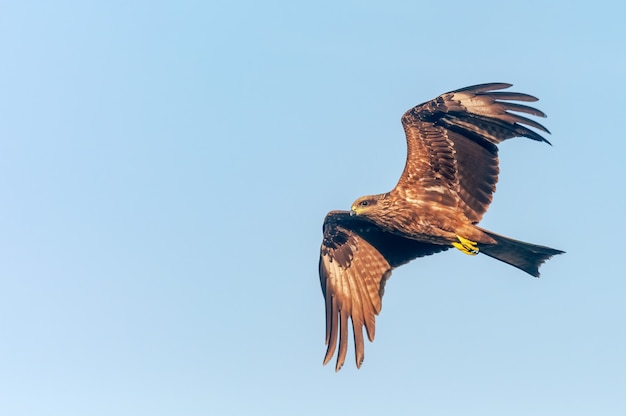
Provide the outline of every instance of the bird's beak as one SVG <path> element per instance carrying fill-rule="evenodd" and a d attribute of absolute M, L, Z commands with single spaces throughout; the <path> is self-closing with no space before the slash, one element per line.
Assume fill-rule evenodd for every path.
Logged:
<path fill-rule="evenodd" d="M 357 214 L 357 213 L 355 209 L 353 207 L 350 212 L 350 216 L 358 215 Z"/>

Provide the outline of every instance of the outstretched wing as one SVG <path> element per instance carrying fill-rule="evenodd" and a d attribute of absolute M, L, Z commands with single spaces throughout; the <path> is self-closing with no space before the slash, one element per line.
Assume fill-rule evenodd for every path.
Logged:
<path fill-rule="evenodd" d="M 375 315 L 380 314 L 385 282 L 390 277 L 392 269 L 415 258 L 436 253 L 447 249 L 449 247 L 422 243 L 385 232 L 377 225 L 359 216 L 352 216 L 347 211 L 332 211 L 325 217 L 319 266 L 320 280 L 326 304 L 326 338 L 327 350 L 324 360 L 324 365 L 328 363 L 334 354 L 338 342 L 339 346 L 336 367 L 336 372 L 344 365 L 348 344 L 348 318 L 352 321 L 354 337 L 356 365 L 360 367 L 364 358 L 364 349 L 363 326 L 365 326 L 369 341 L 373 341 L 375 334 Z"/>
<path fill-rule="evenodd" d="M 512 86 L 505 83 L 493 83 L 473 86 L 446 93 L 409 110 L 401 117 L 407 140 L 407 159 L 404 171 L 395 189 L 404 199 L 417 204 L 433 202 L 461 209 L 474 224 L 480 220 L 491 202 L 499 172 L 497 143 L 514 137 L 524 137 L 549 143 L 545 138 L 526 126 L 548 133 L 545 127 L 533 120 L 513 112 L 545 117 L 544 113 L 534 108 L 509 101 L 535 102 L 537 98 L 526 94 L 497 91 Z"/>

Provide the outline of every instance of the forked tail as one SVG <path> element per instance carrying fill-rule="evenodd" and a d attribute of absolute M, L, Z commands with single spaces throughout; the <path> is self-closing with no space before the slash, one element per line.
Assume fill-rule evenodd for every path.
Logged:
<path fill-rule="evenodd" d="M 486 255 L 516 267 L 536 277 L 540 275 L 539 270 L 539 266 L 554 255 L 565 253 L 564 251 L 528 243 L 516 240 L 481 229 L 484 232 L 492 238 L 497 241 L 497 244 L 478 244 L 480 252 Z"/>

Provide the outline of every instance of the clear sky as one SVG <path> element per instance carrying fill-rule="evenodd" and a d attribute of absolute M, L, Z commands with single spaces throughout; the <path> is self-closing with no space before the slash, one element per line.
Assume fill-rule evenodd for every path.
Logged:
<path fill-rule="evenodd" d="M 623 131 L 626 63 L 624 8 L 618 1 L 336 2 L 253 1 L 225 2 L 183 1 L 14 1 L 0 6 L 0 415 L 386 415 L 626 415 L 626 274 L 624 270 L 626 141 Z M 324 367 L 324 305 L 317 272 L 322 219 L 330 209 L 348 209 L 356 197 L 391 190 L 403 169 L 406 148 L 399 118 L 406 109 L 449 90 L 484 82 L 511 82 L 515 91 L 538 95 L 553 146 L 520 139 L 501 145 L 501 174 L 494 202 L 481 225 L 504 235 L 568 251 L 545 264 L 539 280 L 485 256 L 469 257 L 454 250 L 410 263 L 396 270 L 388 283 L 374 343 L 366 343 L 364 366 L 356 371 L 352 346 L 344 369 L 336 375 L 332 365 Z"/>

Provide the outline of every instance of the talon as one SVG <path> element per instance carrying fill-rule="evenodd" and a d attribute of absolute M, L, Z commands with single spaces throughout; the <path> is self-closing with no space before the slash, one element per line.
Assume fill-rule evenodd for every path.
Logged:
<path fill-rule="evenodd" d="M 452 245 L 459 250 L 464 253 L 468 255 L 475 255 L 479 253 L 479 250 L 476 242 L 469 240 L 457 235 L 459 242 L 453 242 Z"/>

